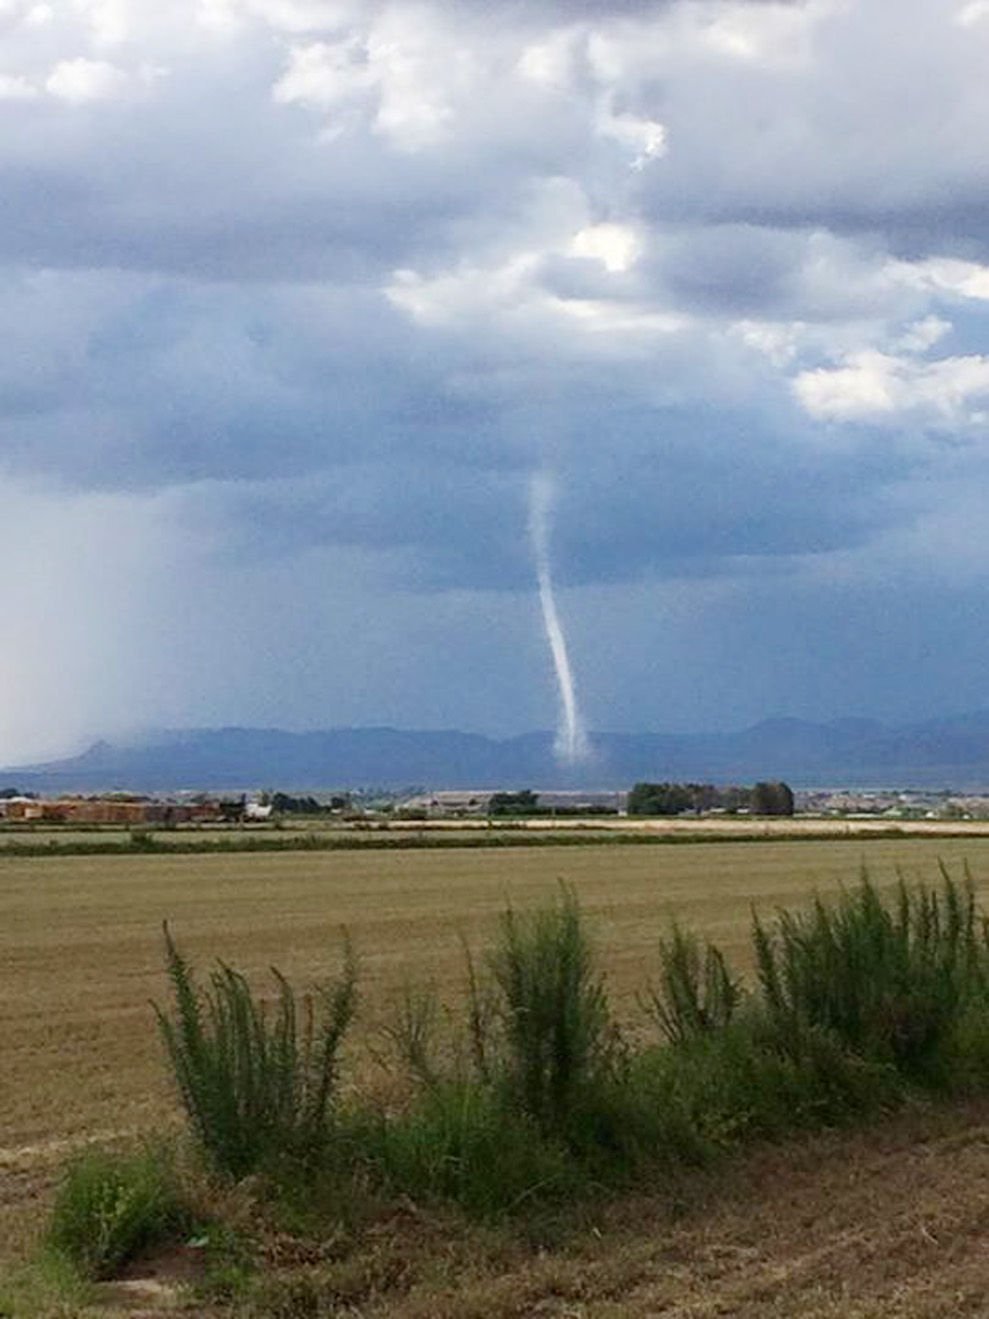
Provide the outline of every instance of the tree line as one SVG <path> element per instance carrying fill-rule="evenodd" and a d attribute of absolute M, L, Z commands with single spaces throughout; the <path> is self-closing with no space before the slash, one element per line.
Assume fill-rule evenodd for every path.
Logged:
<path fill-rule="evenodd" d="M 721 788 L 711 784 L 667 782 L 638 782 L 628 795 L 627 810 L 629 815 L 642 815 L 674 816 L 691 813 L 699 814 L 716 810 L 732 813 L 743 812 L 756 815 L 777 816 L 792 816 L 794 812 L 794 795 L 789 785 L 782 781 L 760 781 L 750 787 L 733 785 Z"/>

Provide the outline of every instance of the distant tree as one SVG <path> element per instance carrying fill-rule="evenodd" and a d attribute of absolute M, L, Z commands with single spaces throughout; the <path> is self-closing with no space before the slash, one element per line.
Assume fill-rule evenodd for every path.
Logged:
<path fill-rule="evenodd" d="M 627 810 L 630 815 L 643 815 L 674 816 L 695 809 L 695 790 L 698 785 L 688 785 L 668 782 L 656 783 L 640 782 L 633 787 L 628 796 Z"/>
<path fill-rule="evenodd" d="M 6 787 L 0 791 L 0 799 L 9 799 L 23 796 L 17 787 Z"/>
<path fill-rule="evenodd" d="M 539 795 L 530 789 L 525 789 L 515 792 L 499 792 L 492 794 L 488 802 L 488 812 L 493 815 L 522 814 L 533 814 L 538 812 Z"/>
<path fill-rule="evenodd" d="M 311 796 L 295 796 L 280 792 L 273 792 L 270 797 L 270 804 L 276 814 L 304 814 L 309 815 L 322 813 L 323 808 L 319 802 Z"/>
<path fill-rule="evenodd" d="M 628 795 L 627 810 L 630 815 L 676 816 L 692 812 L 700 813 L 715 810 L 734 812 L 746 810 L 765 815 L 791 815 L 795 812 L 793 794 L 788 785 L 782 782 L 763 782 L 749 788 L 734 785 L 720 788 L 711 784 L 662 782 L 640 782 L 633 787 Z"/>
<path fill-rule="evenodd" d="M 760 781 L 753 786 L 751 797 L 751 809 L 754 814 L 773 816 L 793 816 L 795 807 L 793 793 L 788 784 L 781 781 Z"/>
<path fill-rule="evenodd" d="M 732 785 L 720 790 L 719 795 L 720 799 L 718 804 L 721 809 L 729 813 L 734 814 L 740 811 L 751 809 L 752 789 L 736 785 Z"/>

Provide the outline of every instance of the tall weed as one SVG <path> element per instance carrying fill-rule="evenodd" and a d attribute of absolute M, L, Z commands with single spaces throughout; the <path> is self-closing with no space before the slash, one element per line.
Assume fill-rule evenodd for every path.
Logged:
<path fill-rule="evenodd" d="M 984 918 L 977 912 L 971 880 L 958 884 L 942 869 L 940 890 L 921 884 L 910 887 L 901 879 L 890 902 L 886 902 L 864 871 L 857 889 L 844 892 L 830 907 L 818 898 L 808 913 L 779 912 L 772 927 L 755 920 L 752 934 L 762 999 L 782 1041 L 798 1041 L 807 1026 L 827 1030 L 858 1055 L 893 1065 L 909 1079 L 934 1081 L 943 1070 L 944 1052 L 957 1020 L 970 1003 L 987 1001 L 987 953 Z"/>
<path fill-rule="evenodd" d="M 545 1133 L 565 1134 L 611 1078 L 620 1059 L 619 1037 L 610 1016 L 603 979 L 596 970 L 592 951 L 574 891 L 564 887 L 556 906 L 522 915 L 509 908 L 502 916 L 498 939 L 488 961 L 494 989 L 489 1016 L 500 1028 L 502 1046 L 499 1073 L 511 1101 Z"/>
<path fill-rule="evenodd" d="M 342 968 L 336 980 L 297 1000 L 294 990 L 277 970 L 271 969 L 277 991 L 273 1006 L 255 997 L 245 977 L 222 962 L 211 974 L 206 989 L 198 988 L 191 968 L 164 927 L 167 967 L 174 997 L 171 1016 L 155 1005 L 159 1026 L 178 1091 L 197 1140 L 217 1168 L 237 1179 L 285 1156 L 309 1165 L 324 1156 L 331 1133 L 340 1046 L 356 1009 L 356 965 L 349 942 L 345 942 Z"/>
<path fill-rule="evenodd" d="M 669 938 L 660 940 L 660 985 L 650 989 L 645 1000 L 646 1009 L 658 1025 L 662 1034 L 669 1043 L 683 1043 L 699 1034 L 722 1029 L 730 1023 L 742 999 L 741 983 L 731 972 L 721 950 L 707 942 L 702 952 L 698 938 L 675 925 Z"/>

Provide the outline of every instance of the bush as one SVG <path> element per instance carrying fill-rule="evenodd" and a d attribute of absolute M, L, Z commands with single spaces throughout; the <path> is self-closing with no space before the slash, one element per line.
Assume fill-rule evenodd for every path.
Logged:
<path fill-rule="evenodd" d="M 160 1150 L 147 1149 L 132 1153 L 87 1150 L 68 1165 L 56 1195 L 46 1243 L 52 1252 L 70 1261 L 84 1277 L 95 1279 L 110 1276 L 117 1268 L 145 1248 L 169 1238 L 188 1226 L 188 1215 L 184 1210 L 169 1161 Z"/>
<path fill-rule="evenodd" d="M 799 1039 L 782 1048 L 773 1027 L 756 1011 L 748 1011 L 722 1030 L 700 1034 L 679 1045 L 654 1051 L 639 1062 L 638 1087 L 662 1116 L 659 1136 L 671 1144 L 666 1156 L 682 1162 L 756 1138 L 774 1137 L 793 1130 L 836 1124 L 895 1106 L 902 1098 L 902 1085 L 893 1069 L 854 1056 L 831 1035 L 818 1029 L 806 1029 Z"/>
<path fill-rule="evenodd" d="M 380 1122 L 370 1141 L 373 1160 L 387 1187 L 416 1196 L 449 1198 L 473 1213 L 496 1217 L 536 1201 L 556 1197 L 577 1186 L 581 1172 L 561 1143 L 550 1141 L 527 1116 L 508 1104 L 496 1091 L 479 1083 L 450 1081 L 438 1083 L 421 1092 L 405 1113 Z"/>
<path fill-rule="evenodd" d="M 817 899 L 808 914 L 781 912 L 769 930 L 756 919 L 753 936 L 762 998 L 782 1040 L 798 1041 L 807 1026 L 826 1029 L 857 1054 L 893 1065 L 910 1079 L 932 1082 L 943 1076 L 945 1053 L 960 1014 L 974 1001 L 987 1002 L 987 954 L 984 918 L 977 914 L 971 883 L 956 884 L 943 869 L 941 891 L 920 884 L 909 889 L 901 879 L 893 902 L 886 905 L 865 872 L 856 890 L 843 893 L 832 908 Z"/>
<path fill-rule="evenodd" d="M 488 960 L 494 991 L 485 1014 L 476 1011 L 481 999 L 476 992 L 471 995 L 475 1038 L 482 1042 L 492 1020 L 500 1027 L 501 1053 L 496 1068 L 510 1101 L 546 1134 L 574 1135 L 574 1123 L 608 1084 L 620 1061 L 618 1036 L 610 1017 L 603 980 L 595 971 L 592 952 L 574 892 L 563 887 L 558 905 L 521 917 L 510 909 L 502 916 L 498 941 Z M 495 1075 L 481 1045 L 474 1051 L 486 1074 Z"/>
<path fill-rule="evenodd" d="M 277 993 L 273 1011 L 254 997 L 244 976 L 221 962 L 211 975 L 205 992 L 198 989 L 189 965 L 178 951 L 165 926 L 167 965 L 175 1000 L 172 1017 L 155 1008 L 176 1085 L 197 1140 L 218 1169 L 237 1179 L 285 1157 L 312 1166 L 324 1155 L 330 1134 L 336 1093 L 338 1051 L 356 1008 L 356 966 L 349 943 L 345 943 L 342 971 L 336 981 L 323 986 L 297 1003 L 295 993 L 281 974 L 272 968 Z"/>
<path fill-rule="evenodd" d="M 661 974 L 659 989 L 650 989 L 645 1005 L 669 1043 L 682 1043 L 698 1034 L 721 1029 L 729 1024 L 741 1000 L 741 984 L 732 975 L 723 954 L 713 945 L 705 943 L 703 955 L 697 938 L 674 925 L 671 937 L 660 941 Z"/>
<path fill-rule="evenodd" d="M 434 993 L 406 990 L 387 1034 L 420 1092 L 407 1115 L 399 1120 L 401 1142 L 417 1141 L 416 1132 L 435 1131 L 443 1155 L 426 1180 L 431 1187 L 474 1177 L 472 1169 L 492 1159 L 489 1176 L 497 1183 L 504 1173 L 517 1193 L 533 1179 L 506 1170 L 506 1141 L 522 1150 L 522 1162 L 557 1166 L 563 1150 L 570 1152 L 573 1176 L 585 1177 L 589 1165 L 601 1168 L 623 1146 L 618 1130 L 624 1121 L 626 1053 L 610 1016 L 603 979 L 595 971 L 593 955 L 574 893 L 563 887 L 559 901 L 550 908 L 521 915 L 510 909 L 502 916 L 496 943 L 479 970 L 466 947 L 467 988 L 464 1030 L 439 1040 L 440 1009 Z M 534 1181 L 556 1183 L 560 1177 L 540 1174 Z M 464 1202 L 471 1197 L 461 1189 L 455 1197 Z M 533 1141 L 543 1146 L 537 1157 Z"/>

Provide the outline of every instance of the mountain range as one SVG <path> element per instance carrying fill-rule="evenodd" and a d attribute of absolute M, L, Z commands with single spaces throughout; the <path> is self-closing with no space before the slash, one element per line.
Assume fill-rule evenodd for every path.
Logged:
<path fill-rule="evenodd" d="M 901 726 L 889 726 L 870 719 L 843 719 L 820 724 L 792 718 L 769 719 L 737 732 L 695 734 L 593 733 L 593 757 L 575 768 L 562 767 L 554 757 L 552 733 L 535 732 L 500 740 L 461 731 L 411 731 L 388 728 L 344 728 L 306 732 L 232 727 L 162 732 L 120 745 L 99 740 L 79 756 L 1 770 L 3 784 L 34 792 L 94 792 L 121 788 L 141 792 L 172 792 L 184 789 L 231 791 L 268 788 L 290 791 L 377 787 L 386 788 L 624 788 L 639 780 L 688 780 L 721 783 L 783 778 L 796 787 L 939 787 L 970 790 L 989 789 L 989 709 Z"/>

